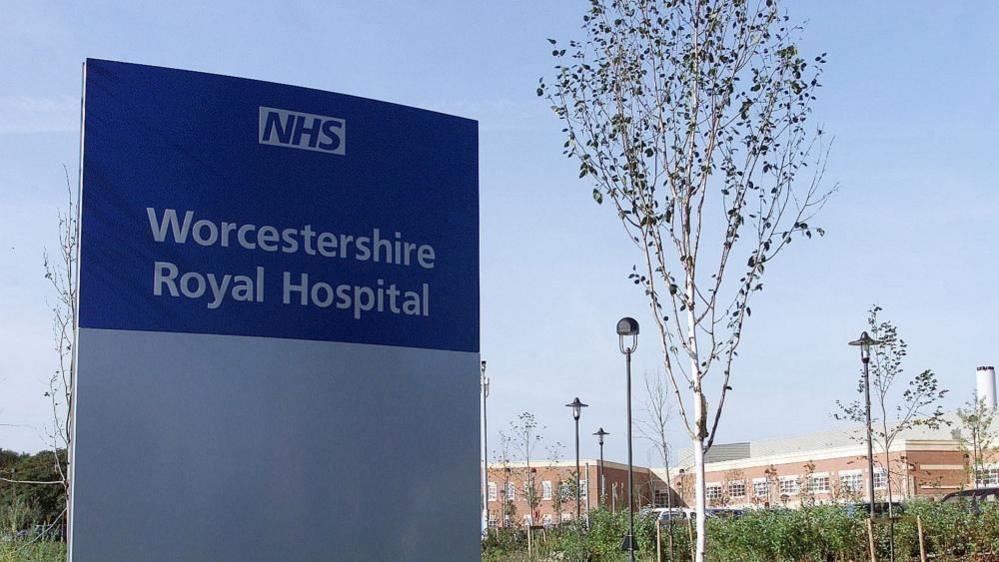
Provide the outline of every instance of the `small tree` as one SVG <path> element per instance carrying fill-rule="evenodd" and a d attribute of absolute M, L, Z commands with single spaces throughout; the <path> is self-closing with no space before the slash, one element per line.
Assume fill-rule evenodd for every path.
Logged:
<path fill-rule="evenodd" d="M 926 369 L 905 382 L 903 363 L 907 353 L 907 345 L 899 335 L 896 326 L 890 321 L 881 319 L 882 308 L 874 304 L 868 312 L 867 325 L 870 336 L 881 343 L 873 346 L 869 367 L 872 409 L 872 442 L 883 454 L 883 468 L 886 472 L 886 489 L 890 515 L 892 515 L 893 489 L 893 474 L 890 450 L 896 438 L 903 432 L 916 427 L 923 426 L 935 429 L 946 423 L 940 401 L 948 391 L 939 388 L 938 380 L 932 371 Z M 866 426 L 866 408 L 863 400 L 857 399 L 847 404 L 837 401 L 838 412 L 834 415 L 838 419 Z M 856 391 L 862 396 L 865 391 L 862 373 Z M 866 435 L 858 431 L 853 438 L 862 441 L 866 440 Z M 904 384 L 904 391 L 898 388 L 898 384 Z"/>
<path fill-rule="evenodd" d="M 57 227 L 59 250 L 53 257 L 46 249 L 43 253 L 44 276 L 54 290 L 55 300 L 50 306 L 53 317 L 53 338 L 58 361 L 47 381 L 48 389 L 45 393 L 50 402 L 52 425 L 48 432 L 52 451 L 43 453 L 47 457 L 45 478 L 21 478 L 0 476 L 0 482 L 13 485 L 27 485 L 59 488 L 58 500 L 61 512 L 48 524 L 55 525 L 68 513 L 70 481 L 67 456 L 72 444 L 74 415 L 73 388 L 75 381 L 76 365 L 78 272 L 79 235 L 78 228 L 78 201 L 74 194 L 69 176 L 68 169 L 64 166 L 66 193 L 66 208 L 57 212 Z M 24 505 L 15 506 L 20 513 L 34 513 L 38 505 L 32 504 L 32 510 L 24 511 Z M 54 493 L 46 490 L 43 494 L 50 496 Z"/>
<path fill-rule="evenodd" d="M 966 403 L 965 408 L 958 409 L 957 414 L 961 424 L 960 441 L 962 447 L 969 458 L 968 472 L 973 486 L 977 488 L 983 486 L 984 476 L 984 466 L 987 453 L 995 447 L 995 437 L 993 431 L 993 423 L 996 412 L 983 401 L 974 396 Z"/>
<path fill-rule="evenodd" d="M 533 518 L 534 512 L 540 504 L 540 495 L 537 489 L 536 474 L 531 465 L 533 454 L 543 438 L 538 429 L 538 424 L 534 415 L 528 411 L 518 415 L 518 419 L 510 423 L 511 434 L 514 440 L 514 446 L 525 462 L 526 468 L 526 473 L 523 479 L 523 484 L 526 501 L 529 507 L 529 515 Z"/>
<path fill-rule="evenodd" d="M 498 495 L 501 502 L 501 508 L 499 516 L 499 525 L 505 528 L 507 525 L 507 520 L 513 521 L 516 511 L 513 495 L 509 493 L 511 489 L 512 460 L 511 460 L 512 438 L 503 431 L 499 431 L 499 437 L 500 447 L 498 452 L 494 451 L 494 458 L 497 458 L 503 474 L 503 486 Z"/>
<path fill-rule="evenodd" d="M 66 186 L 66 208 L 57 214 L 59 249 L 53 257 L 47 250 L 43 253 L 44 274 L 55 293 L 55 302 L 50 304 L 53 316 L 53 336 L 58 360 L 57 367 L 48 380 L 49 391 L 45 395 L 50 398 L 53 424 L 50 434 L 53 452 L 70 450 L 73 433 L 73 386 L 75 379 L 75 347 L 77 339 L 78 253 L 78 203 L 73 191 L 67 168 L 64 167 Z M 56 455 L 53 462 L 65 489 L 69 489 L 69 477 Z"/>
<path fill-rule="evenodd" d="M 646 372 L 644 381 L 645 398 L 640 416 L 637 421 L 637 427 L 639 436 L 653 445 L 656 452 L 666 471 L 666 480 L 670 483 L 670 454 L 671 450 L 668 433 L 671 416 L 670 401 L 670 392 L 664 379 L 657 374 L 653 374 Z"/>
<path fill-rule="evenodd" d="M 552 508 L 555 514 L 555 521 L 556 525 L 561 525 L 561 519 L 562 507 L 564 502 L 562 482 L 555 482 L 554 485 L 556 488 L 552 494 Z M 556 467 L 563 457 L 564 451 L 564 447 L 561 443 L 557 441 L 547 446 L 549 466 Z"/>
<path fill-rule="evenodd" d="M 809 461 L 803 465 L 803 473 L 799 480 L 799 493 L 802 506 L 814 506 L 816 502 L 816 491 L 814 488 L 814 478 L 816 465 L 813 461 Z"/>
<path fill-rule="evenodd" d="M 641 256 L 630 277 L 648 299 L 662 356 L 662 368 L 677 399 L 678 413 L 693 443 L 697 519 L 696 561 L 703 562 L 706 542 L 704 456 L 716 438 L 730 385 L 732 367 L 742 336 L 751 296 L 761 289 L 764 270 L 795 237 L 823 233 L 809 223 L 830 195 L 820 187 L 826 151 L 819 130 L 810 126 L 811 103 L 815 98 L 823 55 L 807 60 L 798 50 L 799 27 L 789 23 L 775 0 L 592 0 L 583 21 L 584 39 L 561 49 L 554 39 L 555 75 L 550 84 L 542 80 L 537 95 L 546 96 L 564 126 L 566 155 L 578 161 L 580 177 L 590 177 L 596 203 L 609 202 Z"/>
<path fill-rule="evenodd" d="M 560 508 L 567 503 L 574 503 L 579 493 L 577 486 L 576 471 L 574 470 L 559 483 Z M 614 492 L 616 498 L 616 488 L 617 484 L 616 483 Z M 561 521 L 561 511 L 558 515 Z"/>
<path fill-rule="evenodd" d="M 664 467 L 667 485 L 666 496 L 666 506 L 672 513 L 673 505 L 673 496 L 670 463 L 670 442 L 668 432 L 671 417 L 670 400 L 670 393 L 664 378 L 646 371 L 644 383 L 645 391 L 645 400 L 640 418 L 637 422 L 639 435 L 652 444 Z M 667 520 L 668 544 L 668 550 L 671 560 L 673 555 L 674 518 L 672 514 Z M 652 493 L 653 502 L 655 499 L 655 489 Z"/>

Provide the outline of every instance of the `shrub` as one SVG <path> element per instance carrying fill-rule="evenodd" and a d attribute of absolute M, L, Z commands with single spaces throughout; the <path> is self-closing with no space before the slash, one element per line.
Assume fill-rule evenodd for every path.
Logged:
<path fill-rule="evenodd" d="M 829 562 L 867 559 L 867 515 L 859 510 L 848 512 L 843 506 L 827 505 L 799 509 L 751 510 L 738 519 L 717 518 L 708 520 L 708 559 L 712 562 Z M 895 517 L 894 525 L 886 518 L 875 519 L 874 537 L 879 560 L 887 560 L 893 537 L 896 561 L 915 561 L 919 559 L 917 516 L 922 520 L 927 554 L 934 560 L 951 562 L 962 561 L 999 562 L 999 505 L 914 501 L 906 504 L 904 513 Z M 590 527 L 584 529 L 568 526 L 548 532 L 544 541 L 539 541 L 533 560 L 569 562 L 618 562 L 628 559 L 620 550 L 620 543 L 627 529 L 627 514 L 599 510 L 590 513 Z M 521 532 L 513 537 L 495 537 L 488 540 L 484 562 L 525 560 L 526 543 Z M 639 561 L 655 560 L 656 525 L 653 517 L 641 517 L 636 520 L 636 536 L 639 547 Z M 673 561 L 690 561 L 689 522 L 678 519 L 673 528 Z M 665 560 L 669 541 L 668 526 L 662 524 L 662 547 Z"/>

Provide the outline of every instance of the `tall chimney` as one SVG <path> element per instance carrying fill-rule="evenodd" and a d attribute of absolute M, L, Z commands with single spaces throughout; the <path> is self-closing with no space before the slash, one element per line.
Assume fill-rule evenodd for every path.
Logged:
<path fill-rule="evenodd" d="M 985 402 L 986 406 L 991 409 L 996 409 L 997 403 L 996 383 L 995 370 L 993 366 L 979 366 L 977 369 L 977 400 Z"/>

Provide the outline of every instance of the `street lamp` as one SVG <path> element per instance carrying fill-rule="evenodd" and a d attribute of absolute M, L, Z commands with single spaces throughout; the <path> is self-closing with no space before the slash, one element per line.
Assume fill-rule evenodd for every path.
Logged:
<path fill-rule="evenodd" d="M 576 466 L 576 491 L 577 515 L 576 521 L 578 523 L 581 517 L 581 502 L 580 473 L 579 435 L 579 421 L 582 408 L 589 406 L 583 403 L 576 397 L 573 402 L 565 405 L 572 409 L 572 413 L 575 423 L 575 444 Z"/>
<path fill-rule="evenodd" d="M 629 531 L 622 544 L 622 549 L 629 551 L 629 562 L 634 562 L 636 546 L 634 540 L 633 463 L 632 438 L 631 362 L 632 354 L 637 348 L 639 329 L 639 324 L 634 318 L 625 317 L 617 322 L 616 331 L 619 337 L 619 350 L 626 356 L 627 432 L 628 464 L 628 494 L 629 516 Z"/>
<path fill-rule="evenodd" d="M 597 436 L 600 452 L 599 479 L 599 485 L 600 503 L 603 504 L 605 497 L 605 486 L 604 463 L 604 455 L 603 450 L 604 446 L 605 436 L 610 435 L 610 432 L 605 432 L 601 426 L 593 435 Z"/>
<path fill-rule="evenodd" d="M 860 347 L 861 355 L 861 359 L 863 366 L 863 377 L 865 392 L 865 404 L 867 447 L 868 481 L 868 493 L 870 500 L 870 517 L 873 519 L 875 515 L 874 496 L 874 481 L 872 436 L 871 415 L 870 384 L 869 379 L 870 346 L 881 343 L 871 338 L 867 332 L 864 330 L 858 339 L 850 342 L 849 345 Z"/>
<path fill-rule="evenodd" d="M 483 527 L 484 533 L 488 533 L 489 516 L 488 495 L 488 441 L 487 418 L 487 400 L 489 393 L 490 382 L 486 374 L 486 361 L 482 360 L 480 366 L 480 379 L 482 391 L 482 413 L 483 435 Z"/>

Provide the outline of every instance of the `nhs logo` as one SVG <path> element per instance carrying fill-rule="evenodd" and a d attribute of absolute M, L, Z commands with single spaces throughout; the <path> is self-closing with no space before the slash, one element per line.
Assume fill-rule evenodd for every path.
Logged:
<path fill-rule="evenodd" d="M 345 156 L 346 120 L 334 117 L 260 106 L 259 111 L 259 144 L 282 146 Z"/>

